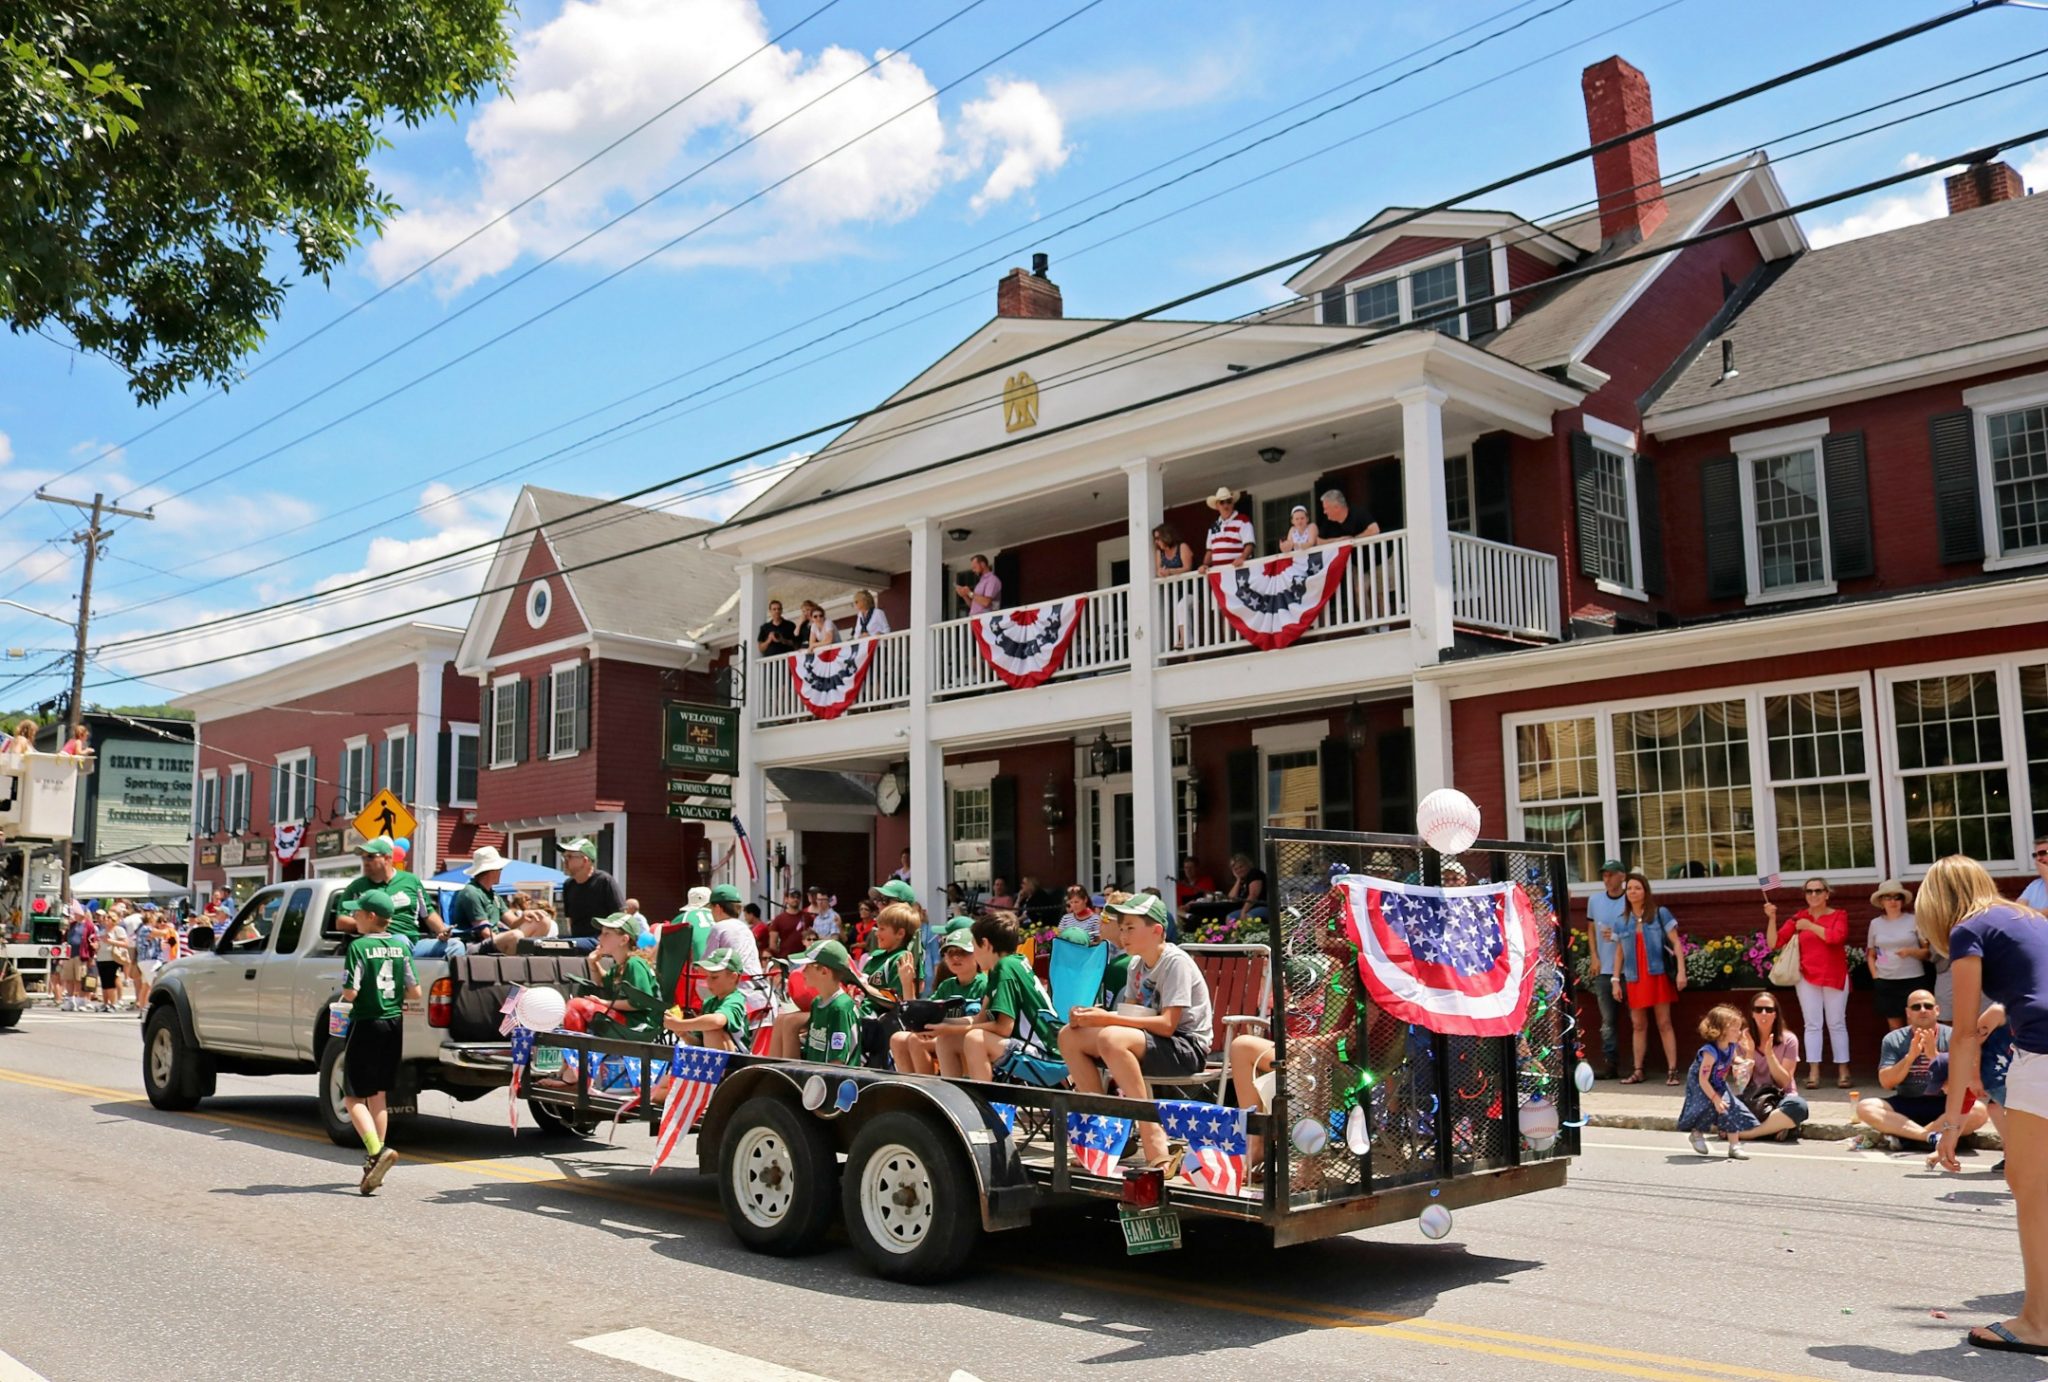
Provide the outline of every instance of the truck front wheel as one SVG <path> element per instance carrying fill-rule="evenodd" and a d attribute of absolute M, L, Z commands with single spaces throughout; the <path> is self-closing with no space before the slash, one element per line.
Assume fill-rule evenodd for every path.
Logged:
<path fill-rule="evenodd" d="M 175 1010 L 169 1002 L 153 1006 L 145 1024 L 143 1073 L 146 1094 L 154 1108 L 167 1111 L 185 1111 L 197 1106 L 203 1091 L 202 1053 L 185 1041 Z"/>
<path fill-rule="evenodd" d="M 346 1038 L 330 1038 L 322 1049 L 318 1073 L 317 1116 L 323 1130 L 336 1146 L 359 1148 L 361 1140 L 349 1119 L 346 1109 L 343 1065 L 346 1048 Z"/>
<path fill-rule="evenodd" d="M 730 1228 L 747 1248 L 772 1255 L 793 1256 L 817 1250 L 831 1227 L 839 1171 L 835 1149 L 822 1124 L 783 1099 L 758 1095 L 742 1104 L 727 1123 L 718 1158 L 721 1201 Z"/>
<path fill-rule="evenodd" d="M 981 1206 L 973 1172 L 957 1133 L 936 1125 L 932 1119 L 900 1110 L 880 1114 L 863 1126 L 851 1146 L 842 1188 L 843 1218 L 854 1245 L 881 1276 L 900 1282 L 929 1282 L 950 1279 L 966 1264 L 981 1230 Z"/>

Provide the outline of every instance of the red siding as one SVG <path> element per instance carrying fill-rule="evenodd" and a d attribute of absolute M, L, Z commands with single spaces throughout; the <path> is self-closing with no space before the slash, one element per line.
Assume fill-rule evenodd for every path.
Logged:
<path fill-rule="evenodd" d="M 577 612 L 567 586 L 567 578 L 556 573 L 560 563 L 544 533 L 535 535 L 519 576 L 520 585 L 513 591 L 491 645 L 490 658 L 497 659 L 521 650 L 582 636 L 589 632 Z M 530 626 L 526 617 L 526 605 L 531 581 L 546 575 L 550 589 L 550 605 L 546 619 L 538 630 Z"/>
<path fill-rule="evenodd" d="M 1445 253 L 1467 243 L 1464 239 L 1439 237 L 1405 236 L 1396 239 L 1346 273 L 1341 281 L 1345 282 L 1382 273 L 1398 266 Z"/>
<path fill-rule="evenodd" d="M 441 697 L 443 722 L 474 724 L 479 720 L 479 684 L 472 678 L 462 675 L 451 661 L 443 666 L 441 677 Z"/>
<path fill-rule="evenodd" d="M 1518 316 L 1526 311 L 1533 295 L 1520 290 L 1532 288 L 1558 273 L 1556 267 L 1516 245 L 1508 245 L 1506 252 L 1508 271 L 1508 288 L 1516 291 L 1517 295 L 1510 300 L 1513 314 Z"/>

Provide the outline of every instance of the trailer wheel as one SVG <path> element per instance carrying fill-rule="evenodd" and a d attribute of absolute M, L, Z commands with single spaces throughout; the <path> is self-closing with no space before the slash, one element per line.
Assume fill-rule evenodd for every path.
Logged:
<path fill-rule="evenodd" d="M 743 1103 L 728 1120 L 718 1158 L 721 1201 L 731 1231 L 751 1250 L 779 1256 L 794 1256 L 817 1250 L 831 1227 L 839 1170 L 835 1149 L 822 1124 L 777 1097 L 759 1095 Z"/>
<path fill-rule="evenodd" d="M 861 1130 L 852 1144 L 842 1191 L 843 1218 L 854 1244 L 883 1277 L 904 1282 L 930 1282 L 951 1278 L 965 1265 L 981 1232 L 981 1206 L 974 1176 L 957 1134 L 918 1114 L 891 1110 L 872 1119 Z"/>
<path fill-rule="evenodd" d="M 323 1047 L 319 1066 L 316 1105 L 317 1118 L 324 1132 L 335 1145 L 350 1148 L 360 1147 L 361 1141 L 348 1116 L 345 1098 L 344 1061 L 347 1043 L 345 1038 L 330 1038 Z"/>
<path fill-rule="evenodd" d="M 0 1008 L 0 1030 L 6 1030 L 14 1027 L 18 1024 L 25 1009 L 16 1007 L 17 1008 Z"/>
<path fill-rule="evenodd" d="M 195 1107 L 202 1096 L 202 1054 L 184 1040 L 174 1008 L 167 1002 L 153 1006 L 145 1024 L 143 1069 L 145 1092 L 154 1108 L 167 1111 L 184 1111 Z"/>
<path fill-rule="evenodd" d="M 557 1112 L 553 1105 L 529 1097 L 527 1104 L 539 1132 L 546 1136 L 590 1139 L 601 1123 L 595 1115 L 583 1122 L 576 1122 L 572 1115 Z"/>

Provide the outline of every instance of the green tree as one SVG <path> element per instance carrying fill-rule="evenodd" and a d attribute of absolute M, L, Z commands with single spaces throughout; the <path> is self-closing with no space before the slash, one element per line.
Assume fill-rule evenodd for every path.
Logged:
<path fill-rule="evenodd" d="M 289 279 L 269 266 L 272 251 L 294 255 L 299 276 L 321 279 L 398 208 L 365 166 L 392 120 L 408 126 L 455 111 L 488 88 L 500 87 L 512 61 L 505 0 L 5 0 L 0 5 L 0 313 L 17 332 L 54 326 L 126 369 L 135 396 L 152 404 L 197 379 L 227 387 L 280 309 Z"/>

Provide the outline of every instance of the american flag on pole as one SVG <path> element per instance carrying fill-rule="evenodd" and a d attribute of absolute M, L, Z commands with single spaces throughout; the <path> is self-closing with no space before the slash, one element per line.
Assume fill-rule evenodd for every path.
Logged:
<path fill-rule="evenodd" d="M 511 1049 L 512 1073 L 508 1089 L 508 1119 L 511 1131 L 516 1134 L 518 1127 L 518 1107 L 523 1077 L 531 1062 L 537 1036 L 531 1029 L 515 1025 L 511 1033 L 512 1043 Z"/>
<path fill-rule="evenodd" d="M 1763 892 L 1768 893 L 1779 888 L 1781 884 L 1781 873 L 1774 872 L 1759 878 L 1759 887 Z"/>
<path fill-rule="evenodd" d="M 1540 953 L 1533 905 L 1520 884 L 1496 884 L 1435 888 L 1346 873 L 1335 881 L 1343 901 L 1343 922 L 1347 936 L 1358 946 L 1358 967 L 1370 999 L 1393 1018 L 1442 1034 L 1487 1037 L 1519 1034 L 1525 1022 Z"/>
<path fill-rule="evenodd" d="M 744 826 L 739 817 L 735 815 L 730 819 L 736 846 L 744 861 L 751 882 L 757 879 L 758 875 L 755 858 Z"/>
<path fill-rule="evenodd" d="M 1186 1141 L 1189 1152 L 1182 1162 L 1181 1175 L 1198 1188 L 1228 1195 L 1241 1194 L 1245 1181 L 1247 1147 L 1247 1110 L 1189 1101 L 1159 1101 L 1161 1126 L 1168 1136 Z"/>
<path fill-rule="evenodd" d="M 1103 1177 L 1113 1176 L 1131 1132 L 1131 1120 L 1106 1116 L 1069 1113 L 1067 1120 L 1067 1137 L 1073 1156 L 1088 1173 Z"/>
<path fill-rule="evenodd" d="M 658 1128 L 655 1156 L 650 1172 L 660 1169 L 688 1129 L 695 1125 L 711 1098 L 729 1063 L 732 1053 L 705 1047 L 679 1048 L 669 1063 L 674 1080 L 669 1093 L 668 1106 Z"/>

